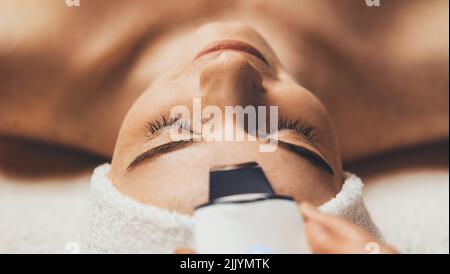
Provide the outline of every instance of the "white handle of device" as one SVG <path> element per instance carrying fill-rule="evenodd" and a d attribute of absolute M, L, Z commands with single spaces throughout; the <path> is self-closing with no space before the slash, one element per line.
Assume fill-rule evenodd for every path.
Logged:
<path fill-rule="evenodd" d="M 258 199 L 254 199 L 230 201 L 220 201 L 197 208 L 194 213 L 194 241 L 196 252 L 200 254 L 224 253 L 239 254 L 292 253 L 310 253 L 304 230 L 304 225 L 296 201 L 285 197 L 275 196 Z"/>

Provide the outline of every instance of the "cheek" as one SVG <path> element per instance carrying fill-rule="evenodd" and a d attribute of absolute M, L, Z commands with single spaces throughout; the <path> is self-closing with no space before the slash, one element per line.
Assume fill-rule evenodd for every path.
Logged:
<path fill-rule="evenodd" d="M 263 155 L 258 161 L 264 170 L 276 193 L 282 195 L 292 196 L 297 202 L 307 201 L 318 206 L 333 198 L 336 194 L 334 183 L 334 176 L 323 171 L 306 160 L 290 152 L 278 149 L 276 153 L 268 153 L 268 155 Z"/>

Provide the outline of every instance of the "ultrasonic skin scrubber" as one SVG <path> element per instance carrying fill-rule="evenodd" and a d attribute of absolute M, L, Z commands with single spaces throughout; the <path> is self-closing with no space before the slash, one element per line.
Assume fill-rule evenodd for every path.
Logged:
<path fill-rule="evenodd" d="M 194 212 L 194 240 L 196 252 L 201 254 L 218 253 L 249 254 L 284 253 L 310 253 L 304 231 L 304 225 L 297 204 L 293 198 L 275 194 L 261 167 L 254 162 L 237 165 L 215 168 L 210 171 L 210 179 L 209 202 L 196 208 Z"/>

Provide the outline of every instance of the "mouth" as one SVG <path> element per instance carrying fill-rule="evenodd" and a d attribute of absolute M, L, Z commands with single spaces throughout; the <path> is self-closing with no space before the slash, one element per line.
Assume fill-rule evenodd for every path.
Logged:
<path fill-rule="evenodd" d="M 228 50 L 243 52 L 252 55 L 256 57 L 262 61 L 269 66 L 267 59 L 254 47 L 244 42 L 236 40 L 222 40 L 213 43 L 209 45 L 197 54 L 194 60 L 195 60 L 203 56 L 213 52 Z"/>

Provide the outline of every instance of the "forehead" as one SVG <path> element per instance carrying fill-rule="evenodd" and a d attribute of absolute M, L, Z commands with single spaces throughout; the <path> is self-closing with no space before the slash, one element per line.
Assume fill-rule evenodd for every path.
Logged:
<path fill-rule="evenodd" d="M 115 183 L 123 191 L 135 194 L 129 196 L 141 197 L 143 203 L 161 201 L 163 207 L 173 202 L 174 207 L 186 207 L 190 208 L 205 202 L 208 196 L 209 167 L 253 161 L 257 161 L 262 167 L 274 189 L 278 194 L 293 196 L 298 200 L 309 200 L 319 204 L 331 198 L 334 193 L 333 183 L 328 175 L 314 168 L 303 159 L 284 150 L 280 149 L 272 153 L 259 153 L 256 143 L 211 143 L 195 145 L 160 157 L 142 168 L 124 176 L 119 174 L 111 177 Z"/>

